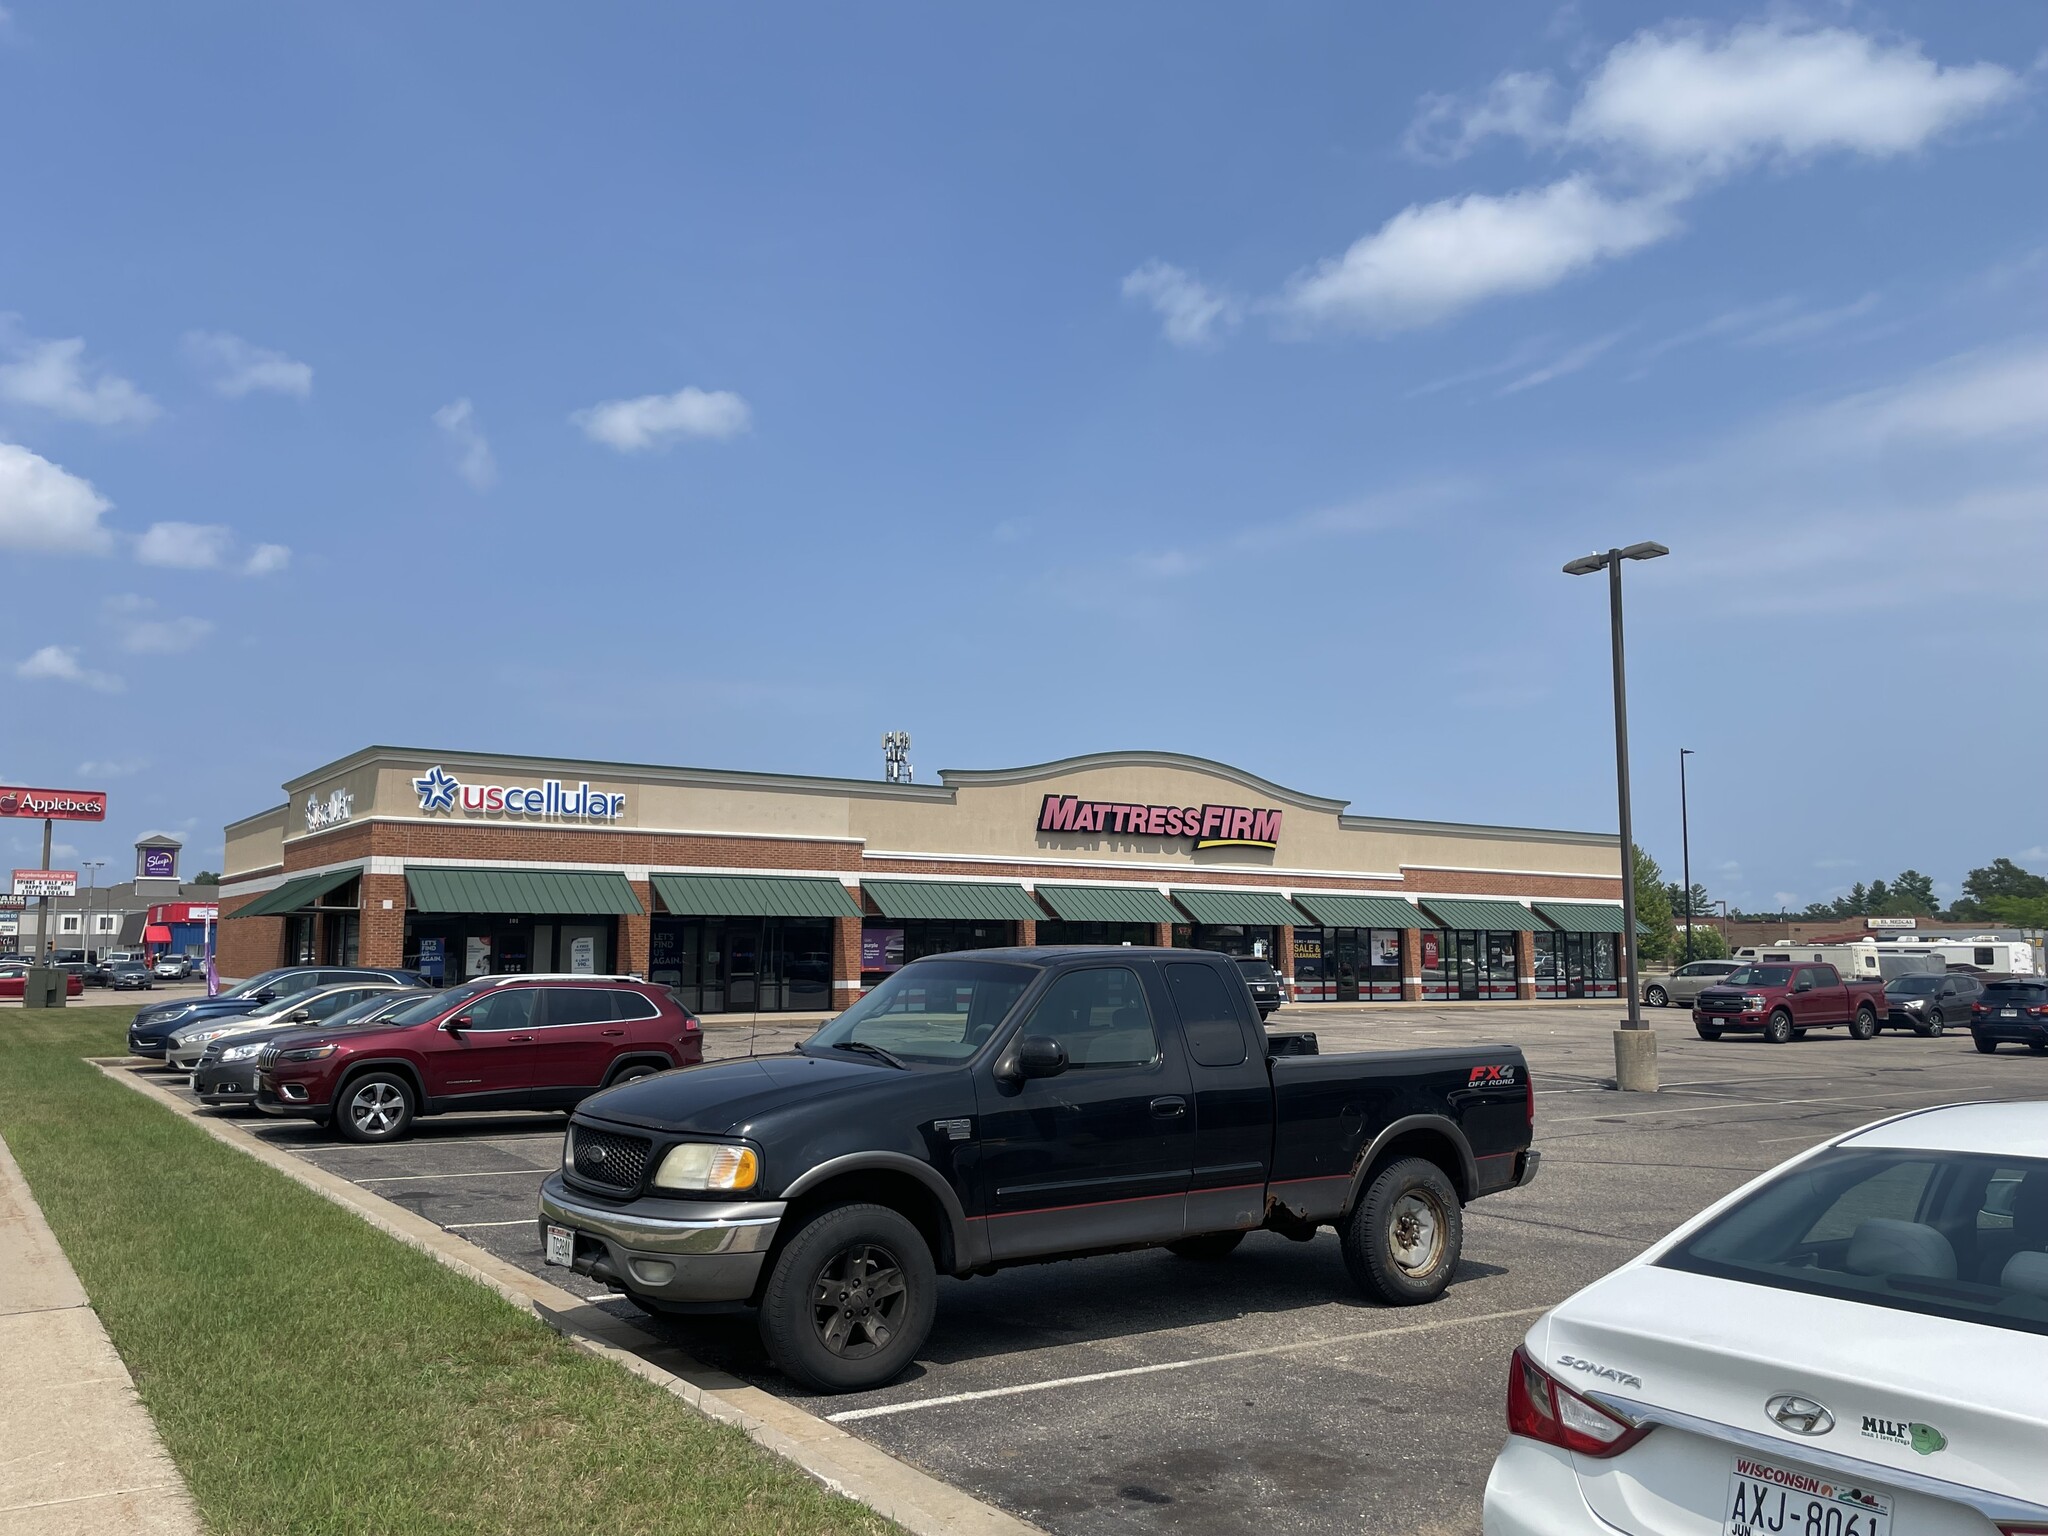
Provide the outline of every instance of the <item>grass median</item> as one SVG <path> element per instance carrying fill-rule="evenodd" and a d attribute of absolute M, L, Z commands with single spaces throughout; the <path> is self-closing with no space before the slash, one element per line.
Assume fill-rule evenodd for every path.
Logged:
<path fill-rule="evenodd" d="M 733 1429 L 707 1420 L 668 1393 L 566 1343 L 536 1319 L 103 1076 L 80 1058 L 122 1054 L 126 1007 L 0 1012 L 0 1127 L 214 1532 L 407 1536 L 773 1532 L 777 1536 L 897 1530 L 865 1507 L 834 1496 Z"/>

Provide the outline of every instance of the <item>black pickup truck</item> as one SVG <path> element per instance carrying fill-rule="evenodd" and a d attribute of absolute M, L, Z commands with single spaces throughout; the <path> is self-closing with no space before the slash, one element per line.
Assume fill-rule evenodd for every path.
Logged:
<path fill-rule="evenodd" d="M 1067 947 L 994 950 L 929 957 L 907 965 L 792 1052 L 668 1072 L 588 1098 L 572 1117 L 561 1168 L 543 1184 L 539 1221 L 546 1259 L 603 1281 L 651 1311 L 676 1313 L 751 1302 L 771 1358 L 787 1375 L 817 1391 L 879 1386 L 908 1366 L 933 1325 L 938 1274 L 983 1275 L 1011 1265 L 1160 1245 L 1190 1260 L 1223 1260 L 1254 1229 L 1307 1241 L 1324 1224 L 1337 1228 L 1349 1274 L 1368 1294 L 1393 1305 L 1431 1301 L 1445 1288 L 1462 1249 L 1462 1204 L 1533 1178 L 1533 1094 L 1521 1052 L 1497 1045 L 1321 1057 L 1311 1035 L 1266 1035 L 1235 962 L 1225 955 L 1175 949 Z"/>

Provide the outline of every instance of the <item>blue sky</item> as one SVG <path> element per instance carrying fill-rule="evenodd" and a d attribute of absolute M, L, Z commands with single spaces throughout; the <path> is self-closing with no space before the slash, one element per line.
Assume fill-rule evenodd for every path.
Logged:
<path fill-rule="evenodd" d="M 1639 836 L 1676 873 L 1676 749 L 1692 746 L 1694 875 L 1742 904 L 1801 903 L 1910 864 L 1944 883 L 2001 853 L 2048 861 L 2042 559 L 2048 552 L 2048 265 L 2041 16 L 2034 8 L 1908 5 L 1652 12 L 1637 6 L 1246 7 L 164 6 L 9 0 L 0 36 L 0 166 L 13 212 L 0 263 L 0 524 L 12 717 L 0 777 L 114 792 L 111 821 L 71 840 L 119 869 L 140 832 L 172 829 L 213 864 L 223 821 L 274 802 L 283 778 L 373 741 L 827 774 L 878 775 L 882 730 L 911 730 L 919 776 L 1140 745 L 1215 756 L 1372 814 L 1597 828 L 1614 824 L 1604 594 L 1558 568 L 1586 549 L 1655 538 L 1673 555 L 1628 571 Z"/>

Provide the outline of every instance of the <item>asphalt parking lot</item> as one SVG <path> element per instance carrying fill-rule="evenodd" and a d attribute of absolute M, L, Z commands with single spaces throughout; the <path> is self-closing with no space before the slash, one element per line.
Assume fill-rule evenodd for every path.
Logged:
<path fill-rule="evenodd" d="M 1499 1004 L 1465 1008 L 1294 1006 L 1276 1021 L 1317 1030 L 1324 1051 L 1508 1040 L 1526 1051 L 1535 1081 L 1542 1173 L 1533 1185 L 1470 1207 L 1463 1263 L 1448 1294 L 1429 1308 L 1395 1311 L 1364 1302 L 1350 1287 L 1331 1233 L 1305 1244 L 1257 1233 L 1223 1264 L 1192 1264 L 1159 1251 L 1014 1269 L 990 1278 L 943 1282 L 938 1320 L 923 1360 L 883 1390 L 822 1400 L 793 1392 L 766 1363 L 749 1317 L 648 1320 L 623 1299 L 609 1303 L 703 1360 L 786 1397 L 939 1476 L 1064 1536 L 1117 1532 L 1477 1532 L 1485 1473 L 1500 1443 L 1507 1355 L 1534 1317 L 1740 1182 L 1819 1140 L 1892 1112 L 1959 1100 L 2048 1097 L 2048 1060 L 2009 1048 L 1992 1058 L 1977 1054 L 1966 1031 L 1931 1041 L 1888 1032 L 1867 1043 L 1826 1031 L 1778 1048 L 1751 1039 L 1697 1040 L 1684 1013 L 1654 1011 L 1665 1091 L 1653 1098 L 1611 1091 L 1613 1004 Z M 536 1186 L 559 1158 L 561 1116 L 492 1115 L 419 1121 L 413 1140 L 389 1147 L 348 1147 L 305 1122 L 258 1122 L 260 1135 L 536 1273 L 543 1272 L 534 1219 Z M 746 1054 L 749 1030 L 708 1029 L 708 1058 Z M 755 1050 L 780 1049 L 808 1029 L 759 1030 Z M 598 1299 L 598 1287 L 552 1269 L 547 1276 Z"/>

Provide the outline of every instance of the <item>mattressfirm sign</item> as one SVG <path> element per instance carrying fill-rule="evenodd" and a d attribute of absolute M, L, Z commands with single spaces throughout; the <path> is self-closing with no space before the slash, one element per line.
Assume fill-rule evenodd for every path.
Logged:
<path fill-rule="evenodd" d="M 12 873 L 14 895 L 24 897 L 68 897 L 76 895 L 78 878 L 76 870 L 15 869 Z"/>
<path fill-rule="evenodd" d="M 106 817 L 107 796 L 105 792 L 0 786 L 0 816 L 51 819 L 103 821 Z"/>
<path fill-rule="evenodd" d="M 468 815 L 615 820 L 624 814 L 626 794 L 593 790 L 587 780 L 570 789 L 562 780 L 547 779 L 539 786 L 510 786 L 465 782 L 438 766 L 412 781 L 423 813 L 460 812 Z"/>
<path fill-rule="evenodd" d="M 1113 833 L 1134 836 L 1192 838 L 1195 849 L 1223 846 L 1275 847 L 1281 827 L 1282 810 L 1210 804 L 1199 807 L 1187 807 L 1087 801 L 1050 793 L 1043 798 L 1038 832 Z"/>

